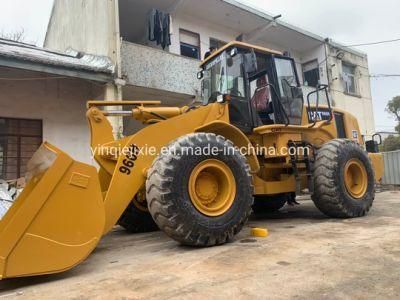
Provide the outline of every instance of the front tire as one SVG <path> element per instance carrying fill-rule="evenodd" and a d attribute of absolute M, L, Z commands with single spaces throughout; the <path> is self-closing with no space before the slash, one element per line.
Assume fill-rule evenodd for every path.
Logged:
<path fill-rule="evenodd" d="M 150 212 L 158 226 L 169 236 L 182 244 L 194 246 L 211 246 L 224 243 L 230 240 L 240 231 L 250 215 L 253 202 L 253 190 L 250 169 L 245 159 L 228 139 L 211 133 L 196 133 L 184 136 L 170 143 L 168 147 L 168 154 L 162 153 L 154 162 L 150 170 L 146 184 L 147 196 Z M 194 155 L 187 153 L 185 149 L 200 149 L 201 153 Z M 206 148 L 218 150 L 210 154 L 205 154 Z"/>
<path fill-rule="evenodd" d="M 374 174 L 372 165 L 366 152 L 356 143 L 352 141 L 344 139 L 335 139 L 325 144 L 318 150 L 315 161 L 313 174 L 314 180 L 314 192 L 312 199 L 319 210 L 328 216 L 338 218 L 350 218 L 363 216 L 370 210 L 375 196 L 374 183 Z"/>

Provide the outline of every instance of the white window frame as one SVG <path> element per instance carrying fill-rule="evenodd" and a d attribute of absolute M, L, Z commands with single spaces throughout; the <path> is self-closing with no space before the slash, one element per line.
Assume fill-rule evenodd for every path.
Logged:
<path fill-rule="evenodd" d="M 343 82 L 344 92 L 349 95 L 358 96 L 358 81 L 356 77 L 356 72 L 357 70 L 356 65 L 346 62 L 342 62 L 342 78 Z M 354 91 L 350 91 L 350 90 L 345 77 L 350 77 L 353 79 L 354 85 Z M 353 74 L 349 73 L 344 71 L 344 67 L 347 67 L 354 70 Z"/>
<path fill-rule="evenodd" d="M 201 34 L 181 28 L 179 30 L 180 45 L 179 43 L 180 51 L 180 55 L 187 57 L 189 57 L 182 54 L 181 47 L 183 45 L 188 46 L 194 48 L 196 48 L 198 52 L 198 58 L 190 57 L 191 58 L 200 60 L 201 58 L 201 39 L 200 35 Z M 196 42 L 195 43 L 189 42 L 182 40 L 182 36 L 185 35 L 190 36 L 196 40 Z"/>

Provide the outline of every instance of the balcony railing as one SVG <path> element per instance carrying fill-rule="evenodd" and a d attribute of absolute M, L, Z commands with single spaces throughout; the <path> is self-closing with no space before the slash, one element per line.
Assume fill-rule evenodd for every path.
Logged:
<path fill-rule="evenodd" d="M 122 58 L 122 71 L 127 80 L 127 84 L 131 85 L 189 95 L 195 95 L 200 89 L 200 83 L 196 76 L 199 69 L 200 61 L 184 57 L 154 48 L 124 41 L 122 44 L 121 54 Z"/>
<path fill-rule="evenodd" d="M 200 61 L 174 54 L 154 48 L 134 43 L 124 41 L 122 44 L 121 54 L 122 58 L 122 71 L 127 80 L 127 84 L 130 85 L 159 90 L 186 95 L 196 95 L 200 90 L 200 82 L 196 76 L 199 69 Z M 302 86 L 304 96 L 316 89 L 313 87 Z M 325 94 L 320 92 L 320 104 L 326 104 Z M 310 99 L 311 103 L 315 103 L 316 96 L 314 93 Z"/>

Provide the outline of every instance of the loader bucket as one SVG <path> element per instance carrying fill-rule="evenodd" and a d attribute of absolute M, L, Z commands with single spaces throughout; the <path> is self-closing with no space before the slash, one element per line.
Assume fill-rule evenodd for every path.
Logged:
<path fill-rule="evenodd" d="M 4 278 L 45 274 L 60 272 L 71 268 L 86 258 L 96 246 L 103 233 L 105 218 L 104 208 L 99 181 L 96 168 L 73 160 L 66 153 L 45 142 L 34 155 L 28 164 L 27 185 L 11 207 L 0 221 L 0 279 Z"/>

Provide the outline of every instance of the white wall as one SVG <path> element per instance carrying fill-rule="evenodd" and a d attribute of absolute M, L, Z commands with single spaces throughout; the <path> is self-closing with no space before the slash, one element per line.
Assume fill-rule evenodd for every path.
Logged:
<path fill-rule="evenodd" d="M 200 35 L 201 58 L 203 58 L 209 47 L 210 38 L 212 38 L 223 41 L 228 42 L 235 40 L 237 36 L 241 34 L 241 32 L 235 31 L 228 28 L 212 24 L 204 20 L 186 15 L 178 15 L 173 17 L 173 34 L 171 37 L 171 43 L 169 50 L 171 53 L 180 54 L 180 48 L 179 29 L 183 29 L 197 33 Z M 256 40 L 251 42 L 253 44 L 280 51 L 289 51 L 295 60 L 300 73 L 301 69 L 302 58 L 300 54 L 292 49 L 288 49 L 278 45 L 264 42 L 260 40 Z"/>
<path fill-rule="evenodd" d="M 240 33 L 220 26 L 215 25 L 200 19 L 185 15 L 178 15 L 173 17 L 173 34 L 171 37 L 171 45 L 169 48 L 170 52 L 177 54 L 180 54 L 180 50 L 179 29 L 183 29 L 194 32 L 200 34 L 200 39 L 201 57 L 202 59 L 209 48 L 210 37 L 227 42 L 235 39 Z"/>
<path fill-rule="evenodd" d="M 100 88 L 84 81 L 71 79 L 55 79 L 51 80 L 19 81 L 4 81 L 0 86 L 0 117 L 7 117 L 33 119 L 39 119 L 43 121 L 43 139 L 46 140 L 67 153 L 73 158 L 88 163 L 92 163 L 90 148 L 90 138 L 88 126 L 85 115 L 86 111 L 86 100 L 95 98 L 102 93 Z"/>
<path fill-rule="evenodd" d="M 171 37 L 171 45 L 169 48 L 170 53 L 180 54 L 180 50 L 179 29 L 185 29 L 199 34 L 200 36 L 201 57 L 202 59 L 207 51 L 208 51 L 210 38 L 213 38 L 227 42 L 235 40 L 237 36 L 242 32 L 234 31 L 226 27 L 219 26 L 200 19 L 185 15 L 178 15 L 173 17 L 173 34 Z M 284 52 L 284 51 L 288 51 L 295 60 L 297 69 L 298 70 L 300 83 L 303 84 L 302 71 L 301 64 L 316 59 L 320 62 L 325 61 L 325 55 L 324 46 L 322 45 L 305 53 L 296 52 L 295 50 L 286 48 L 276 44 L 274 44 L 259 40 L 256 40 L 251 42 L 253 44 Z M 326 64 L 322 63 L 321 66 L 321 83 L 327 83 L 326 72 Z"/>
<path fill-rule="evenodd" d="M 368 60 L 366 56 L 360 56 L 344 51 L 344 57 L 341 59 L 337 59 L 336 56 L 338 49 L 329 46 L 329 64 L 332 66 L 331 71 L 331 91 L 332 97 L 336 106 L 345 110 L 354 115 L 358 119 L 361 132 L 364 135 L 371 136 L 375 131 L 375 127 L 369 73 L 368 64 Z M 344 88 L 342 74 L 342 62 L 346 62 L 356 66 L 356 70 L 357 96 L 349 95 L 344 92 Z"/>
<path fill-rule="evenodd" d="M 299 62 L 301 63 L 298 70 L 301 75 L 301 81 L 302 85 L 304 83 L 302 73 L 302 69 L 301 64 L 307 63 L 314 60 L 317 60 L 319 65 L 320 81 L 323 84 L 328 84 L 327 71 L 326 73 L 327 68 L 325 51 L 325 47 L 324 45 L 320 45 L 306 52 L 300 54 L 299 56 L 300 60 Z"/>
<path fill-rule="evenodd" d="M 108 56 L 116 65 L 115 72 L 117 77 L 121 77 L 120 59 L 119 20 L 117 5 L 119 0 L 54 0 L 53 9 L 44 44 L 44 47 L 63 52 L 68 48 L 72 48 L 79 51 L 96 55 Z M 106 100 L 122 100 L 122 95 L 121 87 L 115 84 L 108 84 L 104 98 Z M 113 118 L 111 122 L 115 136 L 122 125 L 122 118 Z"/>
<path fill-rule="evenodd" d="M 44 43 L 44 47 L 64 52 L 67 48 L 71 47 L 77 50 L 92 54 L 108 56 L 116 62 L 116 49 L 117 45 L 115 39 L 116 29 L 115 14 L 115 0 L 55 0 L 52 13 Z"/>

